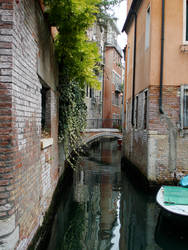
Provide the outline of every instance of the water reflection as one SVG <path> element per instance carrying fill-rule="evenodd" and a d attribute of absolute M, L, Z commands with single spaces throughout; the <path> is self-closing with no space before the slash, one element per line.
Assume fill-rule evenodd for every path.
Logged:
<path fill-rule="evenodd" d="M 156 250 L 161 249 L 155 242 L 154 236 L 159 212 L 159 210 L 155 202 L 154 196 L 152 195 L 145 194 L 143 190 L 139 189 L 128 180 L 126 176 L 122 173 L 123 185 L 122 189 L 121 200 L 121 217 L 120 215 L 121 221 L 121 232 L 120 245 L 120 249 L 131 250 Z"/>
<path fill-rule="evenodd" d="M 116 234 L 120 233 L 115 231 L 116 225 L 117 227 L 118 203 L 120 199 L 120 191 L 121 179 L 120 160 L 119 162 L 121 152 L 117 150 L 117 143 L 116 141 L 109 143 L 109 141 L 103 141 L 103 143 L 92 145 L 89 151 L 89 156 L 81 161 L 80 166 L 80 171 L 76 172 L 75 177 L 75 200 L 80 203 L 85 204 L 84 208 L 85 218 L 86 218 L 84 227 L 85 227 L 82 240 L 83 249 L 96 249 L 101 250 L 108 249 L 112 249 L 113 245 L 113 238 L 117 238 Z"/>
<path fill-rule="evenodd" d="M 175 223 L 175 221 L 167 219 L 161 212 L 158 219 L 158 222 L 155 233 L 155 239 L 157 243 L 161 248 L 161 249 L 168 250 L 187 250 L 188 248 L 188 236 L 187 238 L 188 232 L 188 228 L 187 228 L 186 224 L 179 224 Z M 182 227 L 183 225 L 186 226 L 186 227 Z"/>
<path fill-rule="evenodd" d="M 74 174 L 73 187 L 70 187 L 69 199 L 66 204 L 63 202 L 64 198 L 62 197 L 62 205 L 59 207 L 53 227 L 53 231 L 48 249 L 53 250 L 59 249 L 64 250 L 134 250 L 143 250 L 176 249 L 180 250 L 182 248 L 170 248 L 171 244 L 169 234 L 165 239 L 165 233 L 170 231 L 168 223 L 163 224 L 158 222 L 160 208 L 155 204 L 155 195 L 148 195 L 134 184 L 129 179 L 121 170 L 120 162 L 121 158 L 121 151 L 118 145 L 117 141 L 104 140 L 97 143 L 92 144 L 89 150 L 89 155 L 80 161 L 78 170 Z M 175 239 L 177 244 L 180 243 Z M 167 244 L 163 247 L 164 242 Z"/>

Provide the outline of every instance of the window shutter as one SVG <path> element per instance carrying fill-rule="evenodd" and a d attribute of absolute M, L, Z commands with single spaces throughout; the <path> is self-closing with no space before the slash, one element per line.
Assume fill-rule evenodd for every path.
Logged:
<path fill-rule="evenodd" d="M 183 104 L 183 109 L 184 123 L 184 128 L 188 128 L 188 88 L 184 88 L 184 95 L 183 102 L 184 106 Z"/>
<path fill-rule="evenodd" d="M 186 41 L 188 41 L 188 1 L 186 0 Z"/>
<path fill-rule="evenodd" d="M 183 109 L 183 104 L 184 90 L 184 85 L 182 85 L 180 91 L 181 91 L 180 98 L 180 126 L 182 130 L 184 126 L 183 125 L 183 112 L 184 114 Z"/>

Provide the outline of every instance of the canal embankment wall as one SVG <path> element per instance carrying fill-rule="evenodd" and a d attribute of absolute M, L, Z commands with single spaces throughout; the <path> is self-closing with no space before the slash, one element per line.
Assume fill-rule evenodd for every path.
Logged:
<path fill-rule="evenodd" d="M 38 228 L 42 223 L 43 217 L 49 206 L 60 175 L 59 171 L 58 154 L 58 94 L 57 90 L 58 82 L 58 68 L 55 59 L 54 52 L 53 39 L 48 25 L 44 17 L 42 9 L 38 0 L 2 0 L 0 3 L 0 21 L 1 19 L 0 31 L 0 141 L 0 249 L 26 249 Z"/>
<path fill-rule="evenodd" d="M 188 156 L 187 152 L 188 148 L 188 135 L 185 130 L 182 130 L 180 124 L 180 118 L 181 90 L 180 86 L 164 86 L 163 91 L 164 105 L 163 103 L 164 114 L 159 114 L 158 107 L 159 91 L 159 87 L 151 86 L 137 95 L 137 102 L 138 102 L 134 128 L 131 123 L 131 118 L 132 100 L 130 99 L 127 104 L 127 120 L 126 127 L 123 138 L 123 157 L 131 163 L 133 167 L 137 168 L 144 177 L 153 185 L 157 185 L 171 183 L 176 183 L 180 178 L 188 173 Z M 147 90 L 147 101 L 145 98 L 145 93 Z"/>

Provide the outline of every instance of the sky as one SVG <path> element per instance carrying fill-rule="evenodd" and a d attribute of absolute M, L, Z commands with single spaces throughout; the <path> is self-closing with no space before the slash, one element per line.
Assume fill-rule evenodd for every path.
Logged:
<path fill-rule="evenodd" d="M 118 28 L 121 34 L 118 37 L 118 43 L 121 48 L 124 49 L 125 45 L 126 45 L 126 41 L 127 41 L 125 32 L 122 33 L 122 29 L 126 19 L 127 13 L 127 4 L 126 0 L 124 0 L 119 6 L 115 7 L 114 12 L 115 12 L 115 16 L 118 18 L 117 23 Z"/>

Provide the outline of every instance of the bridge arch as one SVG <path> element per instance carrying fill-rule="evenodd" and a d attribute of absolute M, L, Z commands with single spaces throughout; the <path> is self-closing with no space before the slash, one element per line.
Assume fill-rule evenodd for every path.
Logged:
<path fill-rule="evenodd" d="M 84 140 L 83 140 L 85 144 L 91 143 L 91 142 L 96 140 L 97 139 L 104 137 L 105 138 L 113 138 L 122 139 L 123 137 L 121 133 L 119 132 L 121 131 L 115 130 L 108 130 L 106 131 L 98 131 L 92 132 L 94 131 L 88 131 L 84 132 L 85 137 Z"/>

